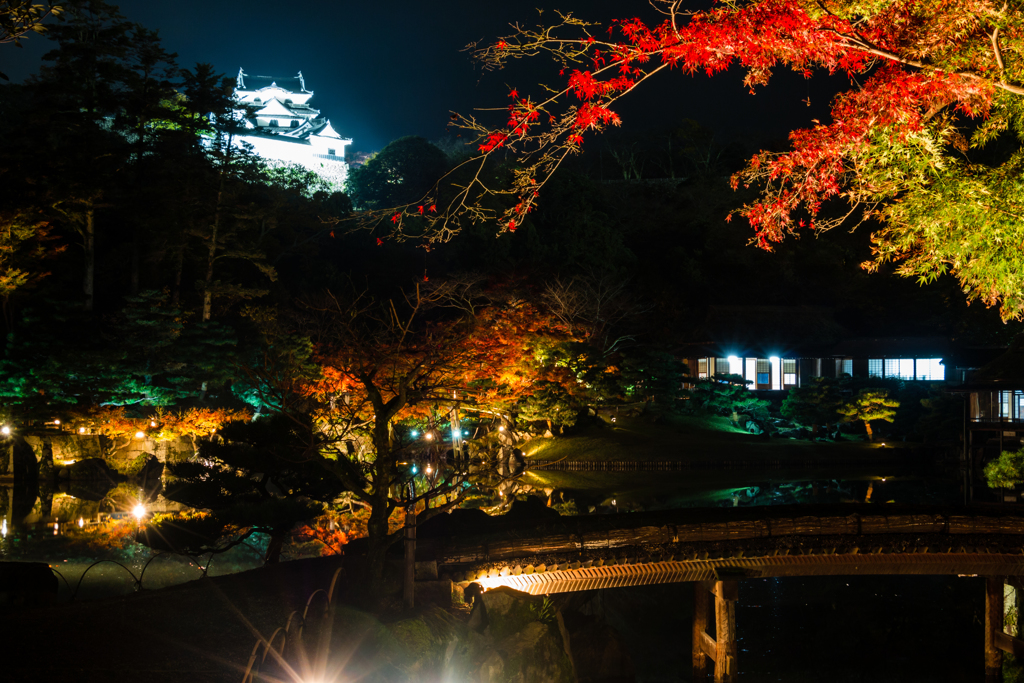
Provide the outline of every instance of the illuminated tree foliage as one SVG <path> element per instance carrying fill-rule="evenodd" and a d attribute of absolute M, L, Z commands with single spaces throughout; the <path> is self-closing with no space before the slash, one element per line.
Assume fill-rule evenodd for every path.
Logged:
<path fill-rule="evenodd" d="M 1000 453 L 999 457 L 986 464 L 984 468 L 984 476 L 988 485 L 993 488 L 1013 488 L 1024 482 L 1024 448 L 1016 451 L 1004 451 Z"/>
<path fill-rule="evenodd" d="M 433 217 L 432 239 L 448 239 L 464 222 L 495 221 L 499 231 L 516 231 L 536 204 L 546 183 L 568 156 L 578 152 L 588 135 L 622 123 L 615 109 L 618 100 L 666 70 L 714 75 L 735 66 L 746 70 L 745 85 L 752 90 L 767 84 L 774 68 L 789 68 L 810 78 L 816 70 L 850 75 L 851 87 L 833 100 L 832 120 L 790 133 L 790 151 L 758 154 L 733 179 L 734 186 L 755 185 L 762 197 L 738 210 L 756 231 L 753 241 L 765 249 L 803 228 L 817 231 L 874 220 L 874 260 L 863 264 L 869 270 L 894 260 L 901 274 L 929 282 L 945 272 L 956 275 L 969 298 L 1000 306 L 1004 319 L 1024 317 L 1024 287 L 1018 269 L 1024 242 L 1024 189 L 1019 182 L 1024 156 L 1018 137 L 1024 134 L 1024 67 L 1019 57 L 1024 35 L 1024 16 L 1017 5 L 986 0 L 889 0 L 813 2 L 809 0 L 733 0 L 704 11 L 689 11 L 681 0 L 656 0 L 665 17 L 659 24 L 628 17 L 601 27 L 568 15 L 536 28 L 517 27 L 516 32 L 478 49 L 477 56 L 487 68 L 500 69 L 514 59 L 543 57 L 556 62 L 561 80 L 543 84 L 535 93 L 511 88 L 505 123 L 499 126 L 472 116 L 459 117 L 458 124 L 476 134 L 478 155 L 465 164 L 475 169 L 457 197 Z M 517 161 L 510 187 L 491 184 L 484 169 L 511 156 Z M 482 201 L 498 194 L 508 201 L 499 211 Z M 393 232 L 400 233 L 405 209 L 393 215 Z M 837 213 L 827 202 L 841 199 L 845 208 Z"/>
<path fill-rule="evenodd" d="M 837 409 L 838 413 L 843 416 L 843 421 L 848 422 L 862 421 L 865 426 L 869 441 L 873 441 L 873 433 L 871 421 L 882 421 L 893 422 L 896 416 L 896 409 L 901 405 L 898 400 L 890 398 L 888 390 L 880 389 L 861 389 L 858 394 Z"/>

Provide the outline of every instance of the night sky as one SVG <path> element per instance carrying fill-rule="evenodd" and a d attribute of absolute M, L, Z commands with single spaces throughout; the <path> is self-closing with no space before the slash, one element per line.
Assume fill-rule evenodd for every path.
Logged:
<path fill-rule="evenodd" d="M 484 4 L 467 0 L 450 0 L 446 3 L 380 2 L 274 3 L 258 0 L 242 4 L 211 0 L 125 0 L 118 5 L 128 19 L 158 30 L 166 49 L 177 53 L 180 66 L 191 68 L 197 62 L 211 62 L 217 70 L 234 77 L 241 66 L 250 75 L 291 77 L 301 70 L 314 97 L 311 104 L 328 117 L 339 134 L 353 138 L 355 151 L 372 151 L 403 135 L 417 134 L 434 141 L 448 135 L 449 112 L 506 106 L 509 86 L 525 94 L 540 79 L 558 83 L 557 66 L 541 58 L 502 72 L 481 72 L 462 49 L 472 41 L 490 42 L 509 31 L 511 21 L 527 25 L 554 21 L 554 8 L 572 11 L 579 17 L 606 25 L 610 19 L 635 15 L 654 20 L 657 16 L 646 0 L 514 0 Z M 693 118 L 728 138 L 736 135 L 779 136 L 792 127 L 808 125 L 811 118 L 826 118 L 831 89 L 845 84 L 818 77 L 808 81 L 786 72 L 753 97 L 742 87 L 739 70 L 711 78 L 676 73 L 649 83 L 645 91 L 632 94 L 619 108 L 626 130 L 633 132 L 669 126 L 683 118 Z M 50 42 L 33 34 L 21 50 L 5 45 L 0 62 L 15 82 L 36 71 Z M 500 126 L 505 118 L 499 115 L 493 121 Z M 536 7 L 546 9 L 539 19 Z M 810 96 L 812 107 L 802 101 Z"/>

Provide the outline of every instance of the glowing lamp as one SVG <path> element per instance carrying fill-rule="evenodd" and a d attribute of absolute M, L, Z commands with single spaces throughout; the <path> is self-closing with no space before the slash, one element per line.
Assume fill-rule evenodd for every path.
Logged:
<path fill-rule="evenodd" d="M 412 438 L 417 438 L 419 434 L 418 430 L 411 430 L 410 434 Z"/>
<path fill-rule="evenodd" d="M 413 465 L 411 470 L 413 475 L 417 474 L 418 470 L 417 466 L 415 465 Z"/>
<path fill-rule="evenodd" d="M 150 424 L 151 427 L 156 427 L 157 425 L 155 421 L 151 421 Z"/>
<path fill-rule="evenodd" d="M 501 427 L 500 425 L 498 429 L 500 433 L 501 432 L 505 431 L 505 429 L 503 425 Z"/>
<path fill-rule="evenodd" d="M 7 521 L 8 520 L 4 519 L 0 521 L 0 536 L 6 537 L 8 530 L 7 525 Z"/>
<path fill-rule="evenodd" d="M 84 518 L 80 517 L 79 516 L 78 522 L 78 526 L 79 528 L 83 528 L 84 526 Z"/>
<path fill-rule="evenodd" d="M 428 474 L 428 475 L 432 473 L 432 468 L 429 464 L 426 468 L 426 474 Z"/>
<path fill-rule="evenodd" d="M 11 432 L 10 426 L 5 425 L 1 427 L 0 428 L 0 432 L 4 435 L 9 435 Z"/>
<path fill-rule="evenodd" d="M 731 355 L 733 356 L 728 356 L 727 359 L 730 363 L 734 363 L 739 362 L 739 358 L 737 356 Z"/>
<path fill-rule="evenodd" d="M 770 356 L 768 360 L 772 363 L 778 363 L 780 359 L 778 356 Z"/>
<path fill-rule="evenodd" d="M 469 431 L 467 430 L 463 430 L 462 434 L 463 436 L 467 436 L 469 435 Z"/>
<path fill-rule="evenodd" d="M 141 431 L 137 431 L 135 435 L 135 438 L 142 439 L 140 438 L 145 438 L 145 433 Z"/>
<path fill-rule="evenodd" d="M 132 513 L 139 522 L 146 514 L 146 509 L 141 503 L 136 505 L 133 509 Z"/>
<path fill-rule="evenodd" d="M 55 419 L 54 422 L 54 424 L 59 426 L 61 423 L 60 419 Z"/>
<path fill-rule="evenodd" d="M 428 433 L 424 435 L 427 440 L 431 440 L 433 439 L 433 435 L 431 433 Z"/>
<path fill-rule="evenodd" d="M 80 434 L 84 434 L 86 430 L 86 428 L 85 427 L 81 427 L 77 430 Z"/>

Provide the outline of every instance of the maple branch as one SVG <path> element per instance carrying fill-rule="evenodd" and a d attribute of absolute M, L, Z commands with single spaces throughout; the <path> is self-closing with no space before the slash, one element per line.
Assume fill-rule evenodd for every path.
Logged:
<path fill-rule="evenodd" d="M 883 58 L 890 61 L 937 73 L 951 74 L 990 84 L 994 87 L 1019 95 L 1024 95 L 1024 86 L 1016 85 L 1003 81 L 995 82 L 973 73 L 961 71 L 947 71 L 939 67 L 916 60 L 903 57 L 893 52 L 875 46 L 859 35 L 852 36 L 830 28 L 819 29 L 825 32 L 834 34 L 844 41 L 844 47 L 857 50 Z M 1001 60 L 997 47 L 997 59 Z"/>
<path fill-rule="evenodd" d="M 994 56 L 1001 74 L 1001 75 L 1005 73 L 1005 66 L 998 43 L 999 26 L 996 26 L 991 35 L 991 40 Z"/>

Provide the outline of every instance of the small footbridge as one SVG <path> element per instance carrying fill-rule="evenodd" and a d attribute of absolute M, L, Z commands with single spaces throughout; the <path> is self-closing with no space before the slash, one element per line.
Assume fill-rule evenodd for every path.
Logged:
<path fill-rule="evenodd" d="M 1003 584 L 1024 576 L 1024 508 L 857 505 L 846 504 L 700 509 L 527 520 L 494 520 L 486 529 L 452 526 L 446 534 L 418 541 L 417 556 L 435 559 L 440 572 L 461 583 L 476 581 L 486 589 L 503 585 L 536 595 L 664 583 L 694 582 L 693 663 L 695 675 L 702 674 L 713 661 L 715 681 L 733 681 L 736 675 L 735 608 L 741 580 L 766 577 L 843 575 L 964 575 L 986 577 L 986 674 L 989 680 L 999 680 L 1002 650 L 1024 657 L 1024 642 L 1003 633 Z"/>

